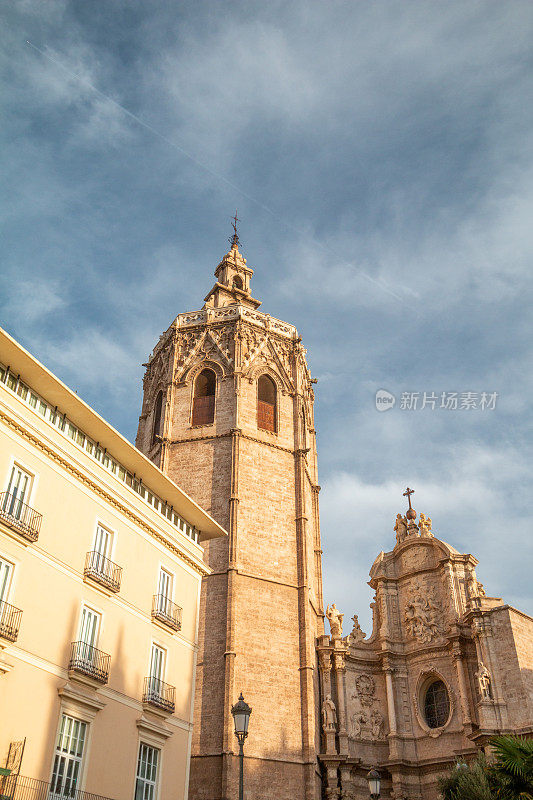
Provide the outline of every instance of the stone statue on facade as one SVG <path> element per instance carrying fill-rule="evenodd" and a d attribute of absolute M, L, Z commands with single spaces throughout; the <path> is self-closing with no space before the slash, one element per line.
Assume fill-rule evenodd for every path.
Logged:
<path fill-rule="evenodd" d="M 384 738 L 384 729 L 383 731 L 384 722 L 382 714 L 378 710 L 373 710 L 370 716 L 371 729 L 371 733 L 372 739 L 377 740 Z"/>
<path fill-rule="evenodd" d="M 342 626 L 344 614 L 340 613 L 336 607 L 335 602 L 330 606 L 328 605 L 326 609 L 326 615 L 329 621 L 331 632 L 331 636 L 334 638 L 338 638 L 342 637 Z"/>
<path fill-rule="evenodd" d="M 358 619 L 358 615 L 355 614 L 352 618 L 353 624 L 353 628 L 348 638 L 350 644 L 355 644 L 365 639 L 366 634 L 362 630 L 359 623 Z"/>
<path fill-rule="evenodd" d="M 353 738 L 362 738 L 362 726 L 368 724 L 368 717 L 366 713 L 362 711 L 358 711 L 352 715 L 350 719 L 351 725 L 351 733 Z"/>
<path fill-rule="evenodd" d="M 428 537 L 433 535 L 432 532 L 432 523 L 431 518 L 425 516 L 425 514 L 421 513 L 419 519 L 419 527 L 420 535 Z"/>
<path fill-rule="evenodd" d="M 337 722 L 336 708 L 330 694 L 328 694 L 322 704 L 322 721 L 324 730 L 334 730 Z"/>
<path fill-rule="evenodd" d="M 469 601 L 476 597 L 485 596 L 485 591 L 482 583 L 477 580 L 477 578 L 474 568 L 468 573 L 467 584 L 467 590 Z"/>
<path fill-rule="evenodd" d="M 405 539 L 407 535 L 407 521 L 406 517 L 402 516 L 401 514 L 397 514 L 394 529 L 396 533 L 396 539 L 397 543 L 401 543 Z"/>
<path fill-rule="evenodd" d="M 490 673 L 483 663 L 484 662 L 480 662 L 478 670 L 476 672 L 476 676 L 478 681 L 481 697 L 483 699 L 492 699 L 491 680 Z"/>

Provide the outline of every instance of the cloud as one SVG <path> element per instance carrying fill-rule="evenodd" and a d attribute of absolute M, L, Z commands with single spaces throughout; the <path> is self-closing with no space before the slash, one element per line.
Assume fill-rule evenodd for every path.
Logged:
<path fill-rule="evenodd" d="M 529 2 L 447 2 L 437 13 L 424 2 L 241 4 L 155 2 L 144 6 L 119 1 L 88 11 L 82 3 L 23 1 L 6 8 L 5 46 L 0 57 L 6 74 L 4 148 L 6 182 L 3 315 L 16 336 L 130 438 L 135 435 L 143 363 L 158 337 L 179 312 L 201 307 L 230 232 L 229 218 L 238 207 L 244 253 L 255 270 L 252 287 L 265 312 L 298 325 L 312 370 L 319 378 L 316 395 L 326 596 L 334 590 L 346 613 L 368 608 L 365 580 L 377 552 L 394 544 L 392 526 L 406 482 L 413 483 L 421 509 L 432 516 L 437 534 L 481 558 L 480 576 L 488 589 L 526 607 L 530 581 L 525 571 L 529 501 L 523 486 L 530 435 L 525 416 L 533 388 L 529 350 L 532 180 L 531 114 L 533 18 Z M 376 413 L 373 397 L 379 387 L 393 391 L 498 391 L 498 409 L 487 414 L 434 411 Z M 113 104 L 115 99 L 149 126 L 144 128 Z M 29 38 L 45 55 L 23 43 Z"/>
<path fill-rule="evenodd" d="M 416 490 L 412 498 L 414 507 L 432 518 L 434 534 L 462 552 L 472 552 L 479 560 L 478 575 L 484 583 L 488 595 L 502 596 L 508 603 L 511 596 L 522 610 L 532 612 L 533 607 L 527 585 L 528 566 L 516 564 L 516 553 L 527 551 L 530 530 L 521 513 L 522 504 L 527 501 L 526 460 L 521 452 L 513 448 L 502 449 L 472 445 L 454 447 L 438 481 L 432 471 L 430 479 L 426 476 L 429 465 L 423 455 L 419 458 L 418 468 L 410 471 Z M 324 482 L 321 498 L 322 542 L 324 553 L 324 593 L 329 602 L 335 601 L 349 617 L 355 612 L 371 631 L 369 604 L 371 590 L 365 585 L 371 565 L 381 550 L 391 551 L 395 543 L 394 524 L 396 513 L 405 511 L 404 484 L 400 476 L 379 482 L 365 481 L 355 473 L 340 472 L 331 474 Z M 509 497 L 507 486 L 501 483 L 502 474 L 513 486 L 513 499 Z M 514 548 L 505 547 L 509 530 L 513 531 Z M 523 585 L 523 591 L 516 592 L 517 585 Z"/>
<path fill-rule="evenodd" d="M 41 280 L 23 281 L 11 283 L 4 282 L 4 301 L 0 307 L 4 319 L 8 323 L 32 327 L 41 321 L 44 317 L 55 313 L 66 306 L 66 300 L 60 287 L 56 284 Z"/>

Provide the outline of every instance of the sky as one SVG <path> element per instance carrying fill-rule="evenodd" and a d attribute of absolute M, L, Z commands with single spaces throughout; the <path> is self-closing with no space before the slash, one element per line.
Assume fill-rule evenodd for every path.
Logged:
<path fill-rule="evenodd" d="M 134 440 L 141 400 L 142 365 L 158 338 L 179 312 L 200 309 L 231 232 L 230 218 L 237 207 L 243 253 L 255 271 L 251 290 L 265 312 L 296 325 L 303 338 L 316 387 L 315 420 L 318 433 L 324 594 L 350 618 L 356 612 L 365 631 L 370 631 L 368 572 L 379 551 L 393 549 L 395 515 L 405 510 L 404 487 L 414 487 L 413 506 L 432 518 L 434 533 L 461 551 L 475 554 L 485 591 L 531 614 L 531 511 L 528 468 L 531 457 L 531 275 L 533 259 L 533 50 L 533 5 L 529 2 L 376 0 L 369 2 L 222 2 L 5 0 L 1 4 L 3 238 L 0 281 L 0 323 L 130 440 Z M 378 411 L 375 393 L 381 389 L 395 396 L 395 406 Z"/>

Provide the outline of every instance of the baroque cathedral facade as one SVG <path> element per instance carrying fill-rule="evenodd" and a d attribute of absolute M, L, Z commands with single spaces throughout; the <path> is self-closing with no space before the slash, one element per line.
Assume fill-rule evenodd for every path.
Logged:
<path fill-rule="evenodd" d="M 245 748 L 246 792 L 247 800 L 362 800 L 368 797 L 367 771 L 376 766 L 382 774 L 382 797 L 409 800 L 438 798 L 437 778 L 460 758 L 471 758 L 497 731 L 533 732 L 532 619 L 495 598 L 487 597 L 475 575 L 476 558 L 458 552 L 432 534 L 430 519 L 410 509 L 396 519 L 396 544 L 390 552 L 380 554 L 372 567 L 374 631 L 367 639 L 354 616 L 352 633 L 343 633 L 343 615 L 333 606 L 323 609 L 316 436 L 313 412 L 314 382 L 306 362 L 306 351 L 295 327 L 260 311 L 249 284 L 253 273 L 241 253 L 236 232 L 229 251 L 215 269 L 216 281 L 199 311 L 179 314 L 155 346 L 146 367 L 136 445 L 226 529 L 229 536 L 206 543 L 205 556 L 211 571 L 202 581 L 189 800 L 230 800 L 238 795 L 238 767 L 231 709 L 241 691 L 252 707 L 251 733 Z M 331 634 L 325 634 L 324 617 L 328 617 Z"/>

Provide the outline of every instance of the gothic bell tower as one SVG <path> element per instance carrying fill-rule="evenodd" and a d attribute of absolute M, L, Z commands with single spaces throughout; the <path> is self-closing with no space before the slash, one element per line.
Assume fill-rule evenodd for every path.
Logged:
<path fill-rule="evenodd" d="M 229 250 L 215 270 L 216 281 L 201 310 L 180 314 L 160 338 L 146 366 L 143 404 L 136 445 L 227 529 L 229 536 L 206 543 L 206 559 L 213 573 L 203 579 L 199 626 L 199 640 L 189 798 L 193 800 L 233 800 L 238 794 L 238 762 L 231 710 L 241 691 L 253 710 L 245 752 L 246 798 L 252 800 L 317 800 L 321 797 L 319 764 L 320 728 L 315 642 L 324 633 L 318 500 L 317 456 L 313 412 L 313 381 L 306 363 L 306 352 L 295 327 L 258 310 L 260 303 L 251 296 L 250 283 L 253 273 L 240 252 L 236 227 Z"/>

